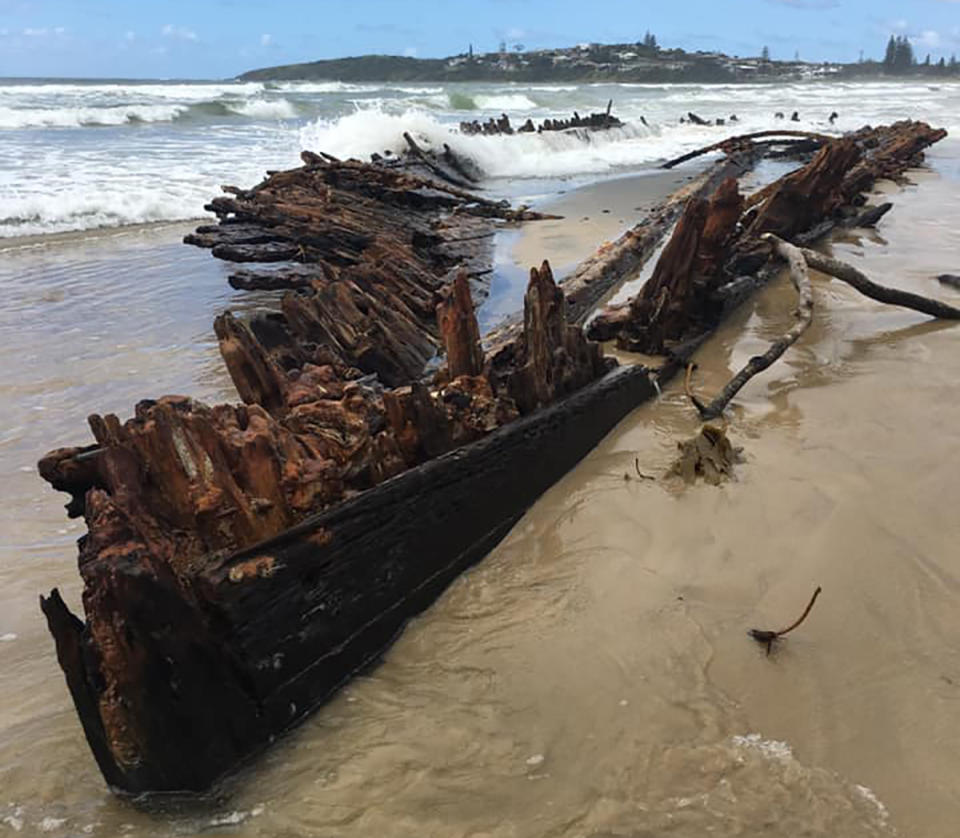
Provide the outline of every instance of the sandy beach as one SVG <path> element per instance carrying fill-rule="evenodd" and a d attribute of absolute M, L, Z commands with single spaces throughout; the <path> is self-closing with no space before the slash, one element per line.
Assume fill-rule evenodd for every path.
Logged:
<path fill-rule="evenodd" d="M 275 295 L 233 291 L 225 281 L 230 268 L 180 241 L 193 224 L 177 223 L 0 242 L 0 282 L 10 301 L 0 316 L 0 363 L 11 372 L 0 385 L 0 465 L 6 501 L 0 516 L 0 666 L 3 672 L 0 726 L 0 832 L 53 835 L 425 836 L 552 836 L 675 835 L 953 836 L 959 812 L 960 625 L 957 621 L 959 519 L 955 511 L 960 418 L 960 328 L 871 302 L 841 283 L 814 275 L 815 323 L 784 358 L 742 390 L 729 414 L 729 434 L 746 455 L 733 481 L 718 487 L 635 480 L 635 459 L 645 473 L 661 474 L 700 422 L 677 385 L 635 412 L 533 507 L 502 543 L 407 629 L 379 667 L 354 682 L 318 714 L 204 801 L 136 806 L 109 793 L 90 756 L 37 605 L 37 595 L 59 585 L 71 607 L 82 613 L 75 541 L 85 531 L 36 473 L 35 460 L 50 447 L 88 442 L 84 418 L 93 411 L 129 416 L 138 399 L 178 392 L 211 402 L 236 401 L 210 323 L 223 309 L 246 312 L 275 302 Z M 960 273 L 960 148 L 953 138 L 935 150 L 910 187 L 880 186 L 896 207 L 876 231 L 839 236 L 829 248 L 879 281 L 960 304 L 960 292 L 936 283 L 937 273 Z M 499 235 L 495 284 L 480 319 L 488 326 L 518 306 L 529 267 L 548 257 L 559 275 L 621 232 L 696 170 L 641 172 L 556 191 L 534 205 L 565 217 Z M 790 325 L 796 298 L 784 277 L 747 302 L 699 351 L 696 388 L 707 395 Z M 824 591 L 807 624 L 768 659 L 745 631 L 790 622 L 819 584 Z"/>

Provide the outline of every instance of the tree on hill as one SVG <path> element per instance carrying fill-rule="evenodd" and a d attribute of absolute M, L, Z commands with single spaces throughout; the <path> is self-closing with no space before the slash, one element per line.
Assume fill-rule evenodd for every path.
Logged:
<path fill-rule="evenodd" d="M 763 46 L 761 54 L 761 60 L 765 62 L 770 62 L 771 58 L 770 57 L 770 51 L 768 46 Z"/>
<path fill-rule="evenodd" d="M 892 34 L 887 44 L 884 60 L 883 62 L 886 67 L 893 67 L 896 58 L 897 42 L 894 36 Z"/>
<path fill-rule="evenodd" d="M 884 66 L 888 71 L 903 72 L 910 70 L 915 65 L 916 60 L 910 40 L 905 36 L 891 36 L 887 46 L 884 61 Z"/>
<path fill-rule="evenodd" d="M 657 41 L 655 36 L 648 30 L 645 35 L 643 42 L 643 46 L 649 49 L 654 50 L 658 49 Z"/>

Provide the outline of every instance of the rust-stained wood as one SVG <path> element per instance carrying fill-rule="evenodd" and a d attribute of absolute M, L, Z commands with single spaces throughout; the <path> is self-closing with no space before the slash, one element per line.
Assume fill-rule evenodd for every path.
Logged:
<path fill-rule="evenodd" d="M 728 245 L 740 218 L 743 201 L 735 179 L 726 180 L 710 201 L 694 197 L 688 204 L 650 279 L 637 296 L 627 303 L 609 308 L 592 322 L 588 331 L 595 340 L 607 340 L 616 336 L 625 347 L 660 352 L 672 343 L 678 343 L 691 332 L 708 328 L 718 309 L 711 295 L 724 281 L 723 262 L 728 254 Z M 697 312 L 697 319 L 691 320 L 691 312 Z"/>
<path fill-rule="evenodd" d="M 777 180 L 746 201 L 734 196 L 735 185 L 709 203 L 690 200 L 650 280 L 630 302 L 608 308 L 591 322 L 588 334 L 599 341 L 615 339 L 622 348 L 653 354 L 668 354 L 677 346 L 712 328 L 737 297 L 740 287 L 749 287 L 760 270 L 773 275 L 768 265 L 770 248 L 760 240 L 764 233 L 808 243 L 830 231 L 837 223 L 874 223 L 887 210 L 881 207 L 864 212 L 862 192 L 880 178 L 895 178 L 922 159 L 922 150 L 945 136 L 945 132 L 920 122 L 907 121 L 877 128 L 867 128 L 824 144 L 809 163 Z"/>
<path fill-rule="evenodd" d="M 447 367 L 449 375 L 455 378 L 462 375 L 477 376 L 483 371 L 484 357 L 480 339 L 480 335 L 466 273 L 461 273 L 457 277 L 449 294 L 438 306 L 438 318 L 446 352 Z"/>
<path fill-rule="evenodd" d="M 442 345 L 435 313 L 457 274 L 464 270 L 476 281 L 486 282 L 492 268 L 492 237 L 497 224 L 539 219 L 540 215 L 523 208 L 515 209 L 452 183 L 411 173 L 409 166 L 342 161 L 304 151 L 304 167 L 273 174 L 250 190 L 225 187 L 227 194 L 212 201 L 207 208 L 220 217 L 219 225 L 203 225 L 184 241 L 211 249 L 214 257 L 241 263 L 286 263 L 278 269 L 248 268 L 233 274 L 230 284 L 244 288 L 288 289 L 278 313 L 255 317 L 250 327 L 255 337 L 270 335 L 265 350 L 283 370 L 328 364 L 378 376 L 386 386 L 398 386 L 418 378 Z M 431 160 L 410 138 L 418 153 L 415 163 Z"/>

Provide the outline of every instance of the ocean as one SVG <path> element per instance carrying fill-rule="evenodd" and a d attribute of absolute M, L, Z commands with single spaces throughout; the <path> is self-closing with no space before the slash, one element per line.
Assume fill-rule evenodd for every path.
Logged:
<path fill-rule="evenodd" d="M 936 283 L 936 274 L 960 272 L 960 84 L 892 81 L 774 85 L 406 85 L 152 81 L 0 80 L 0 487 L 0 836 L 220 836 L 582 838 L 618 836 L 953 836 L 960 821 L 958 556 L 957 452 L 960 448 L 960 335 L 958 328 L 868 301 L 843 284 L 814 275 L 814 324 L 781 360 L 743 389 L 730 413 L 730 436 L 746 452 L 733 483 L 674 492 L 624 475 L 661 472 L 700 423 L 678 387 L 637 411 L 536 504 L 498 547 L 410 625 L 380 666 L 353 682 L 310 720 L 203 800 L 124 801 L 107 790 L 86 745 L 36 597 L 58 585 L 72 610 L 82 614 L 75 542 L 85 531 L 36 473 L 35 461 L 50 448 L 87 442 L 86 415 L 111 411 L 126 419 L 139 399 L 180 392 L 210 402 L 237 401 L 212 333 L 212 317 L 228 308 L 241 314 L 276 304 L 276 294 L 233 291 L 225 281 L 231 267 L 180 243 L 223 184 L 253 186 L 267 170 L 297 166 L 302 148 L 347 157 L 404 149 L 403 130 L 433 148 L 448 143 L 486 171 L 485 191 L 565 216 L 500 235 L 493 295 L 480 316 L 492 323 L 518 301 L 526 268 L 546 257 L 567 268 L 630 225 L 700 164 L 662 173 L 657 163 L 735 133 L 779 127 L 835 132 L 911 117 L 951 131 L 905 185 L 879 184 L 872 198 L 895 203 L 875 231 L 845 231 L 825 246 L 877 280 L 960 304 L 960 292 Z M 796 297 L 785 280 L 773 284 L 743 306 L 700 351 L 696 386 L 709 393 L 790 326 Z M 515 123 L 605 110 L 608 100 L 627 126 L 604 132 L 487 137 L 459 135 L 458 122 L 508 114 Z M 806 624 L 769 660 L 744 632 L 794 618 L 816 584 L 825 590 Z M 738 122 L 707 128 L 678 121 L 688 112 Z"/>
<path fill-rule="evenodd" d="M 205 203 L 226 183 L 248 186 L 258 182 L 265 170 L 297 166 L 302 148 L 344 157 L 403 150 L 402 132 L 409 129 L 426 145 L 448 144 L 474 159 L 493 180 L 488 188 L 522 198 L 553 190 L 555 179 L 582 180 L 642 170 L 665 158 L 699 147 L 724 134 L 776 127 L 775 112 L 798 113 L 800 121 L 788 127 L 822 131 L 854 129 L 867 122 L 888 122 L 910 115 L 951 129 L 960 127 L 960 85 L 894 82 L 724 86 L 609 84 L 576 85 L 390 85 L 307 82 L 303 83 L 0 81 L 0 238 L 200 217 Z M 595 135 L 544 134 L 513 137 L 460 136 L 455 129 L 461 120 L 508 114 L 514 122 L 602 111 L 610 100 L 626 127 Z M 707 119 L 738 117 L 738 122 L 724 130 L 681 124 L 678 119 L 690 110 Z M 840 115 L 832 128 L 827 118 L 833 111 Z"/>

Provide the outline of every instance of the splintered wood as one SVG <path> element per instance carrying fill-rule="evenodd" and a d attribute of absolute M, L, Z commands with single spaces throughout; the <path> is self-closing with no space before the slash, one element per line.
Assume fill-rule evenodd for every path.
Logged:
<path fill-rule="evenodd" d="M 626 303 L 608 307 L 590 323 L 588 334 L 596 340 L 615 340 L 620 348 L 652 354 L 667 354 L 713 329 L 732 304 L 739 302 L 736 290 L 746 277 L 755 277 L 768 263 L 771 247 L 759 238 L 769 232 L 787 240 L 815 229 L 820 236 L 845 219 L 862 215 L 863 193 L 879 178 L 897 177 L 919 161 L 922 149 L 940 140 L 946 133 L 919 122 L 907 122 L 866 130 L 824 144 L 808 164 L 776 181 L 745 202 L 740 196 L 736 182 L 728 183 L 711 201 L 692 199 L 687 205 L 651 277 L 639 294 Z"/>

